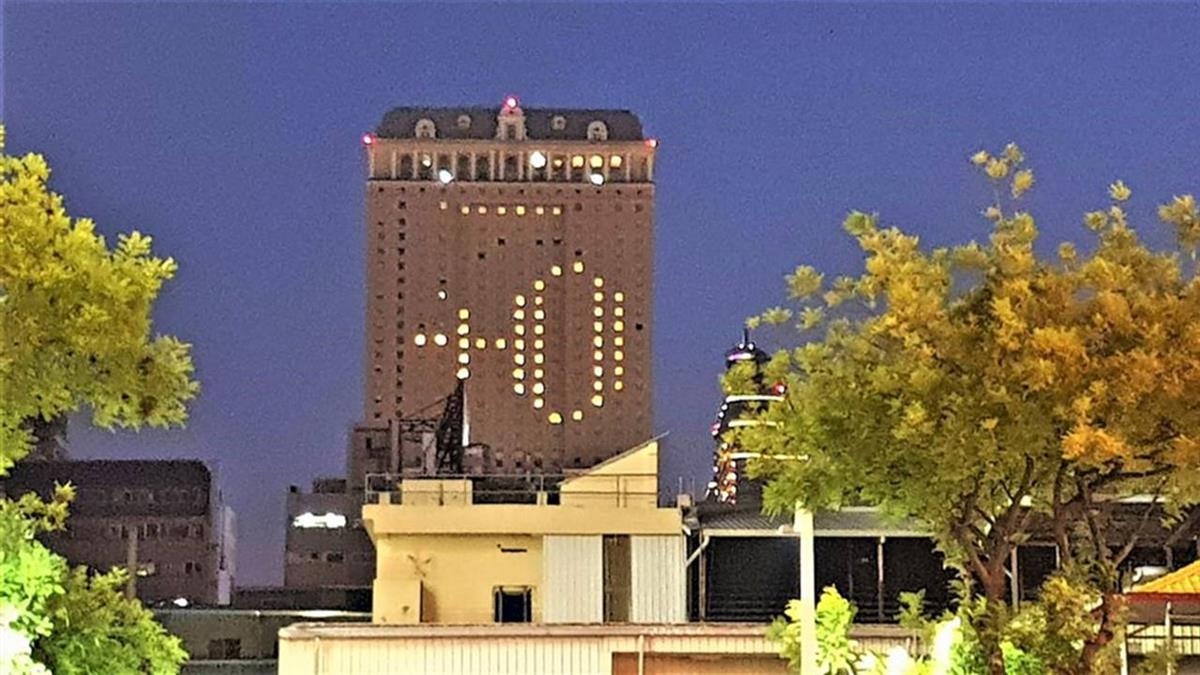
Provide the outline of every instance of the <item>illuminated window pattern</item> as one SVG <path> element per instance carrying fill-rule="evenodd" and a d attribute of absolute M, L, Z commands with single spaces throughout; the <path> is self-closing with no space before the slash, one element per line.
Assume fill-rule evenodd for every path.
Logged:
<path fill-rule="evenodd" d="M 520 217 L 526 216 L 530 211 L 540 216 L 548 214 L 556 216 L 561 216 L 565 210 L 562 204 L 545 205 L 505 204 L 493 205 L 478 203 L 464 203 L 459 206 L 459 210 L 462 215 L 470 215 L 474 213 L 480 215 L 487 215 L 492 212 L 500 216 L 514 215 Z M 439 209 L 444 210 L 449 209 L 447 202 L 440 202 Z"/>
<path fill-rule="evenodd" d="M 534 410 L 543 411 L 547 406 L 548 385 L 545 380 L 546 346 L 555 337 L 547 335 L 547 319 L 551 312 L 546 296 L 552 283 L 575 284 L 567 278 L 565 266 L 552 265 L 547 278 L 535 278 L 530 281 L 533 295 L 515 294 L 510 312 L 513 336 L 490 339 L 472 334 L 470 322 L 472 311 L 463 306 L 455 310 L 457 346 L 454 362 L 455 376 L 461 380 L 470 379 L 472 359 L 469 350 L 486 351 L 490 346 L 498 352 L 507 352 L 511 359 L 512 393 L 519 398 L 532 394 L 530 404 Z M 585 397 L 593 408 L 603 408 L 605 401 L 605 391 L 620 392 L 624 390 L 624 308 L 625 294 L 620 291 L 609 293 L 604 290 L 605 279 L 593 275 L 589 291 L 592 301 L 592 382 L 588 391 L 568 393 L 567 397 Z M 423 330 L 414 334 L 412 340 L 416 347 L 449 346 L 450 338 L 443 332 L 427 333 Z M 550 425 L 561 425 L 566 421 L 581 422 L 585 417 L 583 408 L 566 405 L 569 414 L 551 409 L 546 418 Z M 571 273 L 581 276 L 586 269 L 583 261 L 576 260 L 571 263 Z M 527 329 L 536 337 L 526 343 Z M 443 289 L 437 297 L 447 298 Z M 536 366 L 527 371 L 528 364 Z M 527 352 L 527 344 L 533 348 Z"/>

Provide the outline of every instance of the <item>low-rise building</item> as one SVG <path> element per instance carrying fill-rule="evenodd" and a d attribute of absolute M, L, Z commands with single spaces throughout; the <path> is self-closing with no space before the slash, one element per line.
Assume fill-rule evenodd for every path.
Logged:
<path fill-rule="evenodd" d="M 136 569 L 135 586 L 137 596 L 149 604 L 176 604 L 225 605 L 230 602 L 235 576 L 235 520 L 233 511 L 224 503 L 212 470 L 199 460 L 90 460 L 20 462 L 0 484 L 0 495 L 14 498 L 32 491 L 48 499 L 57 484 L 72 484 L 77 492 L 65 530 L 44 534 L 44 542 L 74 565 L 84 565 L 101 570 L 126 566 Z"/>

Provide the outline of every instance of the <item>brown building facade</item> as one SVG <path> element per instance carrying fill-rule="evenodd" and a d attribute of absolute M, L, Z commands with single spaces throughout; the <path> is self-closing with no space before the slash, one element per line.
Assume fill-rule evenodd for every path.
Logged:
<path fill-rule="evenodd" d="M 139 598 L 151 604 L 225 605 L 230 602 L 235 576 L 235 522 L 232 510 L 224 504 L 210 468 L 198 460 L 94 460 L 25 462 L 17 464 L 0 484 L 0 496 L 15 498 L 32 491 L 48 499 L 57 483 L 70 483 L 77 489 L 65 530 L 44 535 L 46 545 L 75 565 L 85 565 L 102 571 L 136 562 L 136 591 Z"/>
<path fill-rule="evenodd" d="M 511 96 L 499 108 L 398 108 L 386 114 L 376 133 L 363 137 L 367 166 L 367 319 L 365 422 L 384 425 L 399 418 L 436 414 L 461 379 L 465 384 L 465 438 L 484 447 L 488 473 L 550 472 L 589 466 L 651 437 L 651 335 L 655 140 L 644 138 L 640 122 L 630 111 L 525 109 Z M 404 457 L 406 471 L 427 460 L 418 452 Z"/>

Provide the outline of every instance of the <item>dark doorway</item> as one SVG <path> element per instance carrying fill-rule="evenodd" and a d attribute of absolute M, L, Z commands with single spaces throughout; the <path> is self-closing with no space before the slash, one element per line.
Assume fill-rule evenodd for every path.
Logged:
<path fill-rule="evenodd" d="M 531 623 L 532 601 L 532 590 L 528 587 L 496 587 L 494 591 L 494 620 L 498 623 Z"/>

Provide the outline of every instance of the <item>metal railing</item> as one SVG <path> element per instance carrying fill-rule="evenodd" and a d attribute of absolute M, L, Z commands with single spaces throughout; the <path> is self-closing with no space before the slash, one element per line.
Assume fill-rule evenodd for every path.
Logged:
<path fill-rule="evenodd" d="M 627 506 L 651 501 L 662 506 L 655 473 L 629 473 L 594 475 L 574 474 L 490 474 L 486 475 L 446 474 L 423 476 L 389 473 L 367 473 L 364 485 L 365 503 L 381 503 L 381 495 L 387 495 L 387 503 L 400 504 L 417 502 L 424 505 L 538 504 L 557 505 L 562 503 L 564 494 L 570 500 L 580 499 L 599 505 Z M 467 481 L 471 487 L 466 489 L 456 481 Z M 579 483 L 571 484 L 570 479 L 578 479 Z M 410 483 L 406 490 L 405 481 Z"/>

